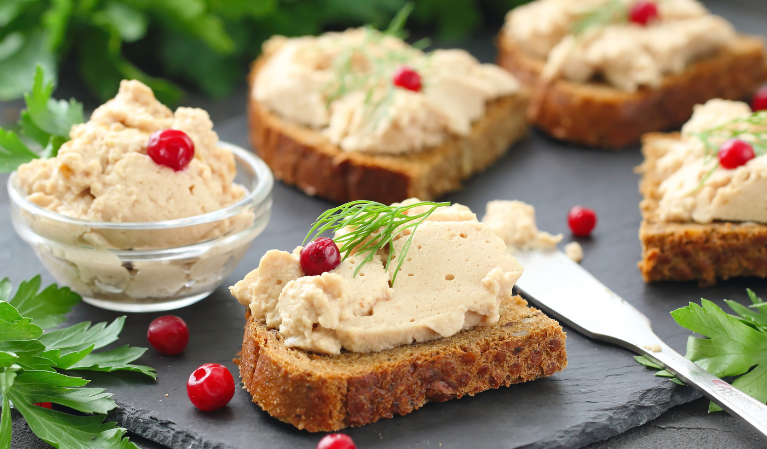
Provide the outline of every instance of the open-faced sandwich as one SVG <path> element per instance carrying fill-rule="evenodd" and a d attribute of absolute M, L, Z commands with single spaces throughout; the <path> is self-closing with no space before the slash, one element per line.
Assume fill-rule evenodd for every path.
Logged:
<path fill-rule="evenodd" d="M 637 142 L 644 133 L 671 129 L 681 125 L 690 118 L 693 106 L 714 98 L 739 100 L 748 97 L 767 79 L 767 60 L 762 39 L 738 34 L 727 20 L 711 14 L 696 0 L 537 0 L 510 11 L 498 40 L 499 53 L 498 62 L 532 90 L 531 119 L 533 123 L 556 138 L 581 144 L 615 149 Z"/>
<path fill-rule="evenodd" d="M 560 238 L 537 231 L 532 211 L 515 202 L 495 203 L 488 210 L 488 224 L 481 223 L 466 206 L 410 200 L 391 206 L 365 201 L 346 204 L 321 215 L 307 238 L 335 230 L 334 240 L 319 237 L 291 252 L 271 250 L 262 257 L 259 267 L 231 288 L 232 293 L 248 310 L 240 363 L 242 382 L 260 407 L 278 419 L 310 431 L 327 431 L 366 424 L 398 414 L 405 415 L 431 401 L 440 402 L 550 375 L 566 367 L 565 335 L 560 325 L 513 294 L 511 289 L 524 270 L 508 252 L 505 240 L 524 247 L 551 247 Z M 512 214 L 518 222 L 503 221 Z"/>
<path fill-rule="evenodd" d="M 644 198 L 641 204 L 643 219 L 640 232 L 644 255 L 639 265 L 645 281 L 678 280 L 697 280 L 702 284 L 713 284 L 716 280 L 740 276 L 767 276 L 767 123 L 767 111 L 753 113 L 746 103 L 715 99 L 696 107 L 692 118 L 682 129 L 681 134 L 650 134 L 644 137 L 643 151 L 646 161 L 638 168 L 643 176 L 639 187 Z"/>
<path fill-rule="evenodd" d="M 387 204 L 413 197 L 429 200 L 461 187 L 462 181 L 493 163 L 527 132 L 526 113 L 528 101 L 514 77 L 495 65 L 481 64 L 464 50 L 438 50 L 426 53 L 407 44 L 392 33 L 363 28 L 297 38 L 274 37 L 264 44 L 262 56 L 254 63 L 250 77 L 249 114 L 251 143 L 273 171 L 275 177 L 308 193 L 341 203 L 360 199 L 373 200 Z"/>

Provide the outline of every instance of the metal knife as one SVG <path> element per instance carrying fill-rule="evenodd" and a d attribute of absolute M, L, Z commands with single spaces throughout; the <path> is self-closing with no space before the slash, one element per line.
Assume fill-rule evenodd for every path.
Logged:
<path fill-rule="evenodd" d="M 560 251 L 524 251 L 513 254 L 524 268 L 524 272 L 516 285 L 523 295 L 548 314 L 588 337 L 616 344 L 651 359 L 703 394 L 722 408 L 752 427 L 761 434 L 767 436 L 767 406 L 709 373 L 669 347 L 652 330 L 650 320 Z"/>

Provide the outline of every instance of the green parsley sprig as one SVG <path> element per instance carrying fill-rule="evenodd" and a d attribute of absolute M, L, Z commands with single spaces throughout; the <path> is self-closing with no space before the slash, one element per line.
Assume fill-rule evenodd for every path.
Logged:
<path fill-rule="evenodd" d="M 65 314 L 82 299 L 68 289 L 51 285 L 40 292 L 41 278 L 37 276 L 21 284 L 12 298 L 9 279 L 0 280 L 0 393 L 2 404 L 0 419 L 0 449 L 10 448 L 12 430 L 10 410 L 13 406 L 23 415 L 33 432 L 43 440 L 60 449 L 79 449 L 90 447 L 139 448 L 124 437 L 126 430 L 111 422 L 104 422 L 107 412 L 117 407 L 111 394 L 100 388 L 84 388 L 90 381 L 81 377 L 69 375 L 69 371 L 128 371 L 141 373 L 155 379 L 157 374 L 152 368 L 131 363 L 142 355 L 147 349 L 124 346 L 112 350 L 93 352 L 116 341 L 124 323 L 124 316 L 111 323 L 99 323 L 92 326 L 87 322 L 56 330 L 44 331 L 65 321 Z M 58 405 L 54 411 L 34 405 L 41 402 L 50 402 Z M 70 414 L 66 410 L 78 411 L 80 415 Z"/>
<path fill-rule="evenodd" d="M 611 0 L 610 2 L 588 11 L 578 20 L 571 26 L 571 32 L 576 36 L 581 36 L 587 31 L 596 28 L 604 27 L 613 24 L 628 22 L 628 9 L 626 5 L 619 0 Z"/>
<path fill-rule="evenodd" d="M 716 127 L 700 132 L 692 132 L 688 135 L 698 138 L 704 145 L 704 164 L 714 163 L 712 167 L 701 180 L 699 184 L 693 192 L 698 191 L 720 166 L 718 155 L 722 142 L 732 139 L 747 136 L 746 141 L 751 144 L 757 156 L 763 156 L 767 151 L 767 111 L 756 111 L 749 116 L 734 119 Z M 762 127 L 756 131 L 753 126 Z"/>
<path fill-rule="evenodd" d="M 66 101 L 52 99 L 53 81 L 45 82 L 45 74 L 42 66 L 38 65 L 35 73 L 32 91 L 24 94 L 26 109 L 22 110 L 20 114 L 19 127 L 22 134 L 29 140 L 39 145 L 42 151 L 38 152 L 33 151 L 16 133 L 0 128 L 0 173 L 7 173 L 13 171 L 20 165 L 40 157 L 47 158 L 56 156 L 61 145 L 69 139 L 69 132 L 71 127 L 84 121 L 82 105 L 74 100 Z"/>
<path fill-rule="evenodd" d="M 450 206 L 450 202 L 420 202 L 408 205 L 389 206 L 373 201 L 360 200 L 351 202 L 329 210 L 320 215 L 305 238 L 303 243 L 326 232 L 344 230 L 349 231 L 333 239 L 341 245 L 339 249 L 345 260 L 353 250 L 361 254 L 365 254 L 365 259 L 355 268 L 355 276 L 364 264 L 371 261 L 378 250 L 388 247 L 390 253 L 384 269 L 388 270 L 391 260 L 396 257 L 393 241 L 397 234 L 407 229 L 412 231 L 399 256 L 399 262 L 392 278 L 392 286 L 408 251 L 417 227 L 427 219 L 438 207 Z M 407 210 L 423 206 L 430 208 L 425 212 L 413 215 L 406 215 Z"/>
<path fill-rule="evenodd" d="M 703 298 L 700 306 L 694 303 L 671 312 L 672 317 L 681 326 L 708 338 L 689 337 L 686 357 L 717 377 L 738 377 L 732 382 L 733 386 L 763 403 L 767 403 L 767 313 L 762 313 L 762 309 L 767 311 L 767 304 L 748 288 L 748 295 L 752 303 L 748 308 L 735 301 L 725 300 L 727 304 L 737 315 L 728 314 L 712 302 Z M 672 382 L 682 385 L 686 385 L 671 373 L 644 356 L 635 356 L 636 361 L 649 368 L 660 370 L 654 375 L 669 378 Z M 708 411 L 721 411 L 720 407 L 711 402 Z"/>

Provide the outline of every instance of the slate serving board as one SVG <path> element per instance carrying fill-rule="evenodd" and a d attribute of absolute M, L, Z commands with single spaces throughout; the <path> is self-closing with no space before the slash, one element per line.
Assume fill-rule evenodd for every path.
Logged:
<path fill-rule="evenodd" d="M 438 404 L 429 404 L 414 413 L 348 431 L 360 448 L 531 448 L 578 447 L 613 436 L 653 419 L 671 407 L 699 397 L 695 391 L 652 376 L 652 372 L 638 365 L 627 351 L 587 339 L 567 329 L 568 369 L 551 377 Z M 486 202 L 495 199 L 520 199 L 536 206 L 539 228 L 554 233 L 563 232 L 569 241 L 565 214 L 575 203 L 595 208 L 600 220 L 593 237 L 579 240 L 585 249 L 584 267 L 650 318 L 658 335 L 680 352 L 684 349 L 688 332 L 675 324 L 668 312 L 704 297 L 723 305 L 722 298 L 745 300 L 745 287 L 767 296 L 767 281 L 751 279 L 726 282 L 702 290 L 693 283 L 644 284 L 635 265 L 640 258 L 637 177 L 631 170 L 642 161 L 637 148 L 617 153 L 568 147 L 534 132 L 488 171 L 468 182 L 463 190 L 445 198 L 469 206 L 481 216 Z M 140 362 L 157 368 L 157 382 L 138 376 L 93 376 L 95 385 L 110 388 L 121 407 L 112 417 L 133 432 L 169 447 L 200 448 L 236 447 L 313 448 L 320 437 L 278 422 L 254 405 L 246 391 L 238 389 L 228 408 L 212 413 L 199 412 L 188 401 L 185 390 L 186 377 L 199 365 L 208 362 L 224 363 L 236 375 L 237 367 L 230 361 L 240 348 L 245 311 L 225 289 L 256 267 L 263 252 L 272 248 L 291 250 L 302 240 L 312 220 L 331 205 L 276 182 L 272 220 L 231 277 L 212 296 L 195 305 L 173 312 L 187 321 L 192 336 L 187 350 L 179 356 L 164 356 L 150 349 Z M 9 221 L 7 197 L 3 194 L 0 217 L 0 267 L 15 283 L 45 270 L 25 243 L 13 231 Z M 767 18 L 764 5 L 738 0 L 731 2 L 709 2 L 709 6 L 747 32 L 759 33 Z M 145 334 L 149 322 L 161 314 L 130 314 L 120 344 L 147 346 Z M 247 147 L 246 120 L 243 116 L 216 125 L 222 139 Z M 70 322 L 111 320 L 121 315 L 82 304 L 71 315 Z M 491 61 L 495 50 L 486 42 L 472 51 L 482 59 Z M 45 273 L 45 283 L 53 280 Z"/>

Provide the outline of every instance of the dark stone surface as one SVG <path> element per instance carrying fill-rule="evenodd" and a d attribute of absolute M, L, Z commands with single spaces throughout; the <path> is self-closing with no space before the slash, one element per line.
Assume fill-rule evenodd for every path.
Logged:
<path fill-rule="evenodd" d="M 670 408 L 698 397 L 694 390 L 674 385 L 636 364 L 628 351 L 586 339 L 568 330 L 569 367 L 553 377 L 440 404 L 430 404 L 414 413 L 348 431 L 361 448 L 404 448 L 473 447 L 490 448 L 545 447 L 581 447 L 619 434 L 656 418 Z M 584 266 L 613 290 L 646 314 L 653 322 L 657 333 L 676 349 L 683 352 L 688 332 L 675 324 L 667 312 L 705 297 L 723 306 L 722 298 L 745 300 L 745 287 L 767 295 L 767 282 L 760 280 L 729 281 L 704 290 L 691 283 L 643 284 L 636 266 L 641 251 L 637 236 L 639 220 L 637 178 L 631 170 L 642 161 L 636 148 L 616 154 L 568 147 L 534 133 L 484 174 L 468 182 L 464 190 L 445 198 L 470 206 L 481 215 L 487 201 L 495 199 L 519 199 L 536 205 L 540 229 L 567 234 L 565 214 L 570 207 L 579 203 L 596 209 L 600 222 L 592 238 L 581 240 L 585 254 Z M 313 447 L 321 436 L 302 432 L 274 420 L 252 403 L 246 391 L 238 390 L 228 408 L 209 414 L 196 410 L 186 398 L 185 380 L 201 363 L 218 362 L 237 372 L 231 359 L 240 348 L 245 311 L 225 290 L 255 267 L 264 251 L 274 248 L 290 250 L 301 241 L 311 220 L 330 205 L 276 183 L 273 220 L 229 280 L 209 298 L 193 306 L 174 312 L 190 323 L 191 345 L 179 356 L 164 356 L 150 350 L 139 362 L 158 368 L 157 382 L 137 376 L 92 376 L 94 385 L 108 387 L 122 407 L 112 416 L 133 433 L 170 447 L 201 448 L 226 447 Z M 590 447 L 700 447 L 704 437 L 711 447 L 757 447 L 761 441 L 728 415 L 705 416 L 705 401 L 697 400 L 689 407 L 681 408 L 648 425 Z M 44 270 L 25 243 L 14 234 L 9 223 L 7 197 L 3 196 L 0 214 L 0 268 L 16 283 Z M 765 22 L 765 13 L 744 7 L 754 3 L 738 0 L 709 4 L 746 32 L 760 33 Z M 245 119 L 230 105 L 214 116 L 221 138 L 247 147 Z M 131 314 L 120 342 L 146 346 L 145 332 L 149 321 L 162 314 Z M 81 304 L 71 316 L 70 322 L 111 320 L 120 315 Z M 492 60 L 494 50 L 487 39 L 466 46 L 483 59 Z M 23 430 L 16 419 L 14 447 L 33 447 Z"/>

